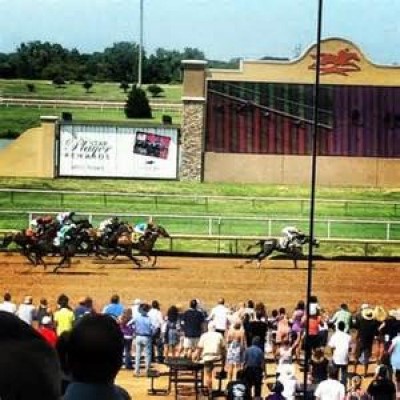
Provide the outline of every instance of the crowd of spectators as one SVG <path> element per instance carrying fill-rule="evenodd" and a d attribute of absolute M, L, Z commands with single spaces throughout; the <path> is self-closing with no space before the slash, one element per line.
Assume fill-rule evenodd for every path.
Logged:
<path fill-rule="evenodd" d="M 312 395 L 321 400 L 362 399 L 395 400 L 396 390 L 400 393 L 400 309 L 387 311 L 380 307 L 363 304 L 353 313 L 345 303 L 329 315 L 320 305 L 316 297 L 312 296 L 309 310 L 301 300 L 290 314 L 284 307 L 269 311 L 263 303 L 250 300 L 235 306 L 227 306 L 222 297 L 207 311 L 197 299 L 190 300 L 187 308 L 177 303 L 164 309 L 156 299 L 148 302 L 137 299 L 125 305 L 116 293 L 101 310 L 95 308 L 92 298 L 84 297 L 71 304 L 67 295 L 61 294 L 52 310 L 47 299 L 41 298 L 36 306 L 31 296 L 26 296 L 17 307 L 9 293 L 4 293 L 4 300 L 0 305 L 0 399 L 33 398 L 31 393 L 39 393 L 38 398 L 44 399 L 63 398 L 67 400 L 82 399 L 129 399 L 129 394 L 113 382 L 120 369 L 132 370 L 133 379 L 148 375 L 151 368 L 171 358 L 183 357 L 204 364 L 204 385 L 212 393 L 216 369 L 226 380 L 226 396 L 230 399 L 261 398 L 262 393 L 268 394 L 268 400 L 293 399 L 304 389 L 300 373 L 306 368 L 307 387 L 312 391 L 301 395 Z M 304 358 L 309 359 L 309 366 L 304 365 Z"/>

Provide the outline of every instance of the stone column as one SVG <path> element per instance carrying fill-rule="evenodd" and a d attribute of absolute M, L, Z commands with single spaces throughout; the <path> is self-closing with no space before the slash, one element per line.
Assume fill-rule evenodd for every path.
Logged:
<path fill-rule="evenodd" d="M 185 181 L 202 181 L 203 177 L 204 134 L 205 128 L 206 96 L 206 82 L 205 84 L 207 62 L 200 60 L 182 60 L 184 74 L 182 103 L 183 101 L 183 114 L 181 132 L 181 149 L 180 180 Z"/>

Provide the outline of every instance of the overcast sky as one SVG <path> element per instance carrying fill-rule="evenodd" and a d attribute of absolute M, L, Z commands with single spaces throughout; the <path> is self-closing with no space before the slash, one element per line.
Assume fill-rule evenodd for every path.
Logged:
<path fill-rule="evenodd" d="M 204 51 L 208 59 L 227 60 L 234 57 L 257 58 L 268 55 L 293 57 L 296 46 L 303 51 L 315 41 L 317 0 L 144 0 L 144 43 L 146 51 L 151 53 L 158 47 L 181 50 L 185 47 L 196 47 Z M 21 42 L 37 40 L 59 43 L 68 49 L 76 48 L 82 52 L 100 51 L 118 41 L 139 41 L 139 0 L 0 0 L 0 52 L 13 52 Z M 324 0 L 323 37 L 337 36 L 349 39 L 356 43 L 372 61 L 379 63 L 400 62 L 400 0 Z"/>

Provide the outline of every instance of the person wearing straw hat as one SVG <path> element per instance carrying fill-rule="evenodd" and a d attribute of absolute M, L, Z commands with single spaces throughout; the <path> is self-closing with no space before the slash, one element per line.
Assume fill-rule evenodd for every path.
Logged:
<path fill-rule="evenodd" d="M 357 373 L 358 364 L 362 364 L 364 367 L 364 378 L 368 373 L 368 369 L 369 361 L 371 356 L 373 343 L 378 330 L 379 322 L 375 318 L 374 309 L 364 303 L 361 307 L 360 317 L 356 323 L 356 328 L 358 332 L 357 336 L 358 354 L 356 354 L 355 367 L 355 373 Z"/>

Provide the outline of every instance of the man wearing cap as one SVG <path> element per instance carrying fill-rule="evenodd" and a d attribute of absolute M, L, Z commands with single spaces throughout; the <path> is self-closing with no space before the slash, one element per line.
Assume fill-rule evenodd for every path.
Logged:
<path fill-rule="evenodd" d="M 23 303 L 18 307 L 17 313 L 16 313 L 19 318 L 29 325 L 33 325 L 32 324 L 34 317 L 35 310 L 35 306 L 32 304 L 33 300 L 31 296 L 25 296 Z"/>
<path fill-rule="evenodd" d="M 357 368 L 358 364 L 364 365 L 364 377 L 367 376 L 369 360 L 372 352 L 372 348 L 374 339 L 377 334 L 379 323 L 375 320 L 374 315 L 374 310 L 367 304 L 363 304 L 361 307 L 361 311 L 359 316 L 356 320 L 355 328 L 356 328 L 358 332 L 357 337 L 357 343 L 358 351 L 356 356 L 355 365 L 355 373 L 357 373 Z"/>
<path fill-rule="evenodd" d="M 43 337 L 51 346 L 55 348 L 56 347 L 57 339 L 57 335 L 53 327 L 52 320 L 50 316 L 43 316 L 41 323 L 38 329 L 38 331 Z"/>
<path fill-rule="evenodd" d="M 224 366 L 226 349 L 225 342 L 223 337 L 220 333 L 216 332 L 216 328 L 214 322 L 209 322 L 208 327 L 208 331 L 202 334 L 199 341 L 194 357 L 195 360 L 201 359 L 204 364 L 205 378 L 205 383 L 208 389 L 212 390 L 212 372 L 216 362 L 222 361 Z"/>

